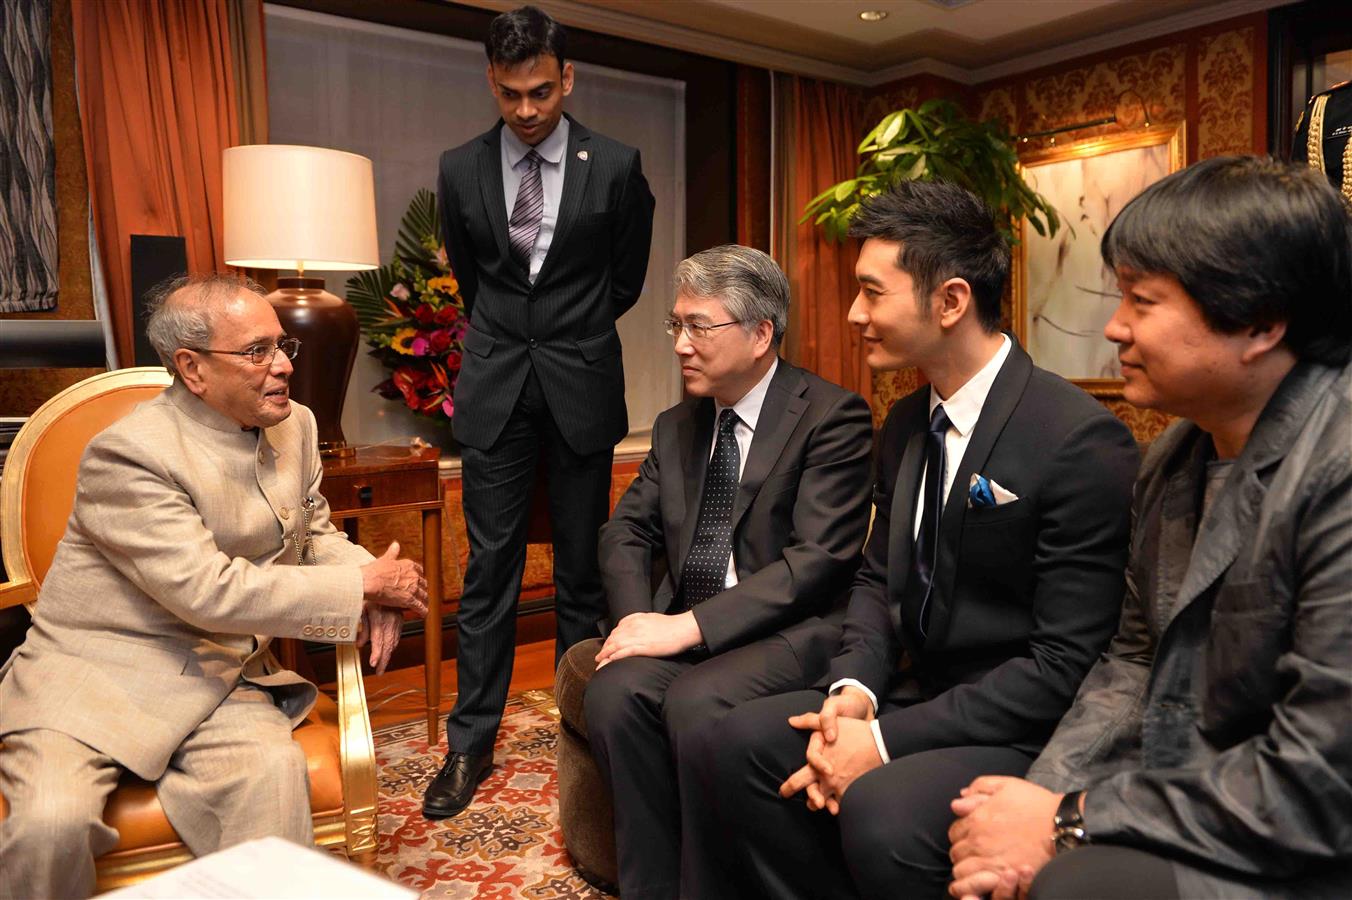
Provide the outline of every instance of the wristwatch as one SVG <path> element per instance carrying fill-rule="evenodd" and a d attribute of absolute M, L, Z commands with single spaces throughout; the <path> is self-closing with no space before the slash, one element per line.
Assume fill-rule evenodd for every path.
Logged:
<path fill-rule="evenodd" d="M 1084 826 L 1084 821 L 1080 809 L 1080 801 L 1084 791 L 1074 791 L 1064 794 L 1054 818 L 1053 846 L 1057 854 L 1090 844 L 1091 840 Z"/>

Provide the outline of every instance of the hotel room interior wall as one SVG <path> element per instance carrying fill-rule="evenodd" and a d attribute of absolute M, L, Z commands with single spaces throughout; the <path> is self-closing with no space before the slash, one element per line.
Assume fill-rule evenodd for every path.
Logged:
<path fill-rule="evenodd" d="M 888 111 L 941 95 L 951 98 L 981 119 L 1001 119 L 1012 133 L 1037 131 L 1114 114 L 1120 92 L 1131 89 L 1143 96 L 1154 122 L 1187 121 L 1186 162 L 1218 155 L 1268 152 L 1267 119 L 1268 14 L 1257 13 L 1074 59 L 1010 77 L 968 87 L 926 75 L 900 80 L 869 91 L 865 101 L 868 128 Z M 1130 426 L 1139 441 L 1153 440 L 1170 420 L 1162 414 L 1134 408 L 1122 400 L 1105 400 L 1106 405 Z M 916 386 L 911 373 L 879 373 L 874 386 L 880 403 L 892 401 Z M 1058 134 L 1059 144 L 1122 131 L 1120 124 Z M 1028 150 L 1048 146 L 1047 138 L 1028 143 Z"/>
<path fill-rule="evenodd" d="M 51 96 L 56 172 L 56 196 L 58 219 L 58 292 L 56 309 L 48 312 L 22 313 L 0 313 L 0 319 L 61 320 L 87 320 L 95 318 L 91 279 L 88 237 L 88 189 L 81 123 L 75 96 L 74 55 L 70 0 L 51 0 Z M 0 416 L 27 416 L 37 409 L 42 403 L 66 387 L 103 370 L 98 368 L 75 368 L 0 369 Z"/>
<path fill-rule="evenodd" d="M 383 261 L 391 257 L 400 219 L 417 188 L 435 189 L 436 166 L 441 152 L 483 133 L 498 115 L 485 83 L 483 47 L 478 42 L 269 5 L 267 19 L 270 136 L 273 143 L 307 143 L 358 152 L 374 161 L 379 235 Z M 680 82 L 576 62 L 578 78 L 567 109 L 586 126 L 641 148 L 644 170 L 658 203 L 648 277 L 639 302 L 618 324 L 625 347 L 626 389 L 632 430 L 648 429 L 657 413 L 679 398 L 679 381 L 668 338 L 658 325 L 670 304 L 670 272 L 686 251 L 684 85 Z M 342 426 L 351 441 L 363 444 L 402 440 L 416 433 L 434 442 L 445 442 L 445 432 L 435 424 L 370 391 L 388 372 L 363 351 L 358 352 Z M 346 275 L 322 272 L 334 294 L 344 294 Z"/>

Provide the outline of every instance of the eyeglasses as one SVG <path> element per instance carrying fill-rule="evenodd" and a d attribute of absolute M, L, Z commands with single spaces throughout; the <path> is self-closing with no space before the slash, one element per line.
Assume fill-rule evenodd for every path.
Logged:
<path fill-rule="evenodd" d="M 193 348 L 196 352 L 221 355 L 230 355 L 247 357 L 254 366 L 270 365 L 277 351 L 281 351 L 288 359 L 295 359 L 301 345 L 301 340 L 294 338 L 282 338 L 274 345 L 260 343 L 240 351 L 199 348 Z"/>
<path fill-rule="evenodd" d="M 743 323 L 739 320 L 716 324 L 710 324 L 691 322 L 687 323 L 672 319 L 666 319 L 663 324 L 666 333 L 673 338 L 678 338 L 683 331 L 693 340 L 707 340 L 710 336 L 710 332 L 716 329 Z"/>

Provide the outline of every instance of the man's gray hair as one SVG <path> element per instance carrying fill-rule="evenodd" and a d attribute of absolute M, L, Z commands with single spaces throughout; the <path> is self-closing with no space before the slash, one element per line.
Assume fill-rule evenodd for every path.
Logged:
<path fill-rule="evenodd" d="M 728 244 L 708 249 L 695 254 L 677 265 L 674 276 L 674 294 L 720 300 L 730 317 L 742 323 L 750 333 L 761 320 L 769 320 L 773 326 L 772 346 L 779 346 L 787 326 L 790 291 L 786 276 L 774 260 L 762 251 L 739 245 Z"/>
<path fill-rule="evenodd" d="M 222 308 L 242 291 L 263 295 L 263 289 L 251 279 L 228 274 L 213 273 L 204 275 L 182 276 L 164 281 L 152 288 L 146 297 L 147 337 L 165 367 L 174 375 L 178 375 L 173 355 L 180 348 L 200 350 L 209 348 L 217 316 Z"/>

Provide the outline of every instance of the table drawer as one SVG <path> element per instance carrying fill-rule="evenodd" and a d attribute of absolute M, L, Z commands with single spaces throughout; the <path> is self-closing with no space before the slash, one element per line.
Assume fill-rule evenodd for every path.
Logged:
<path fill-rule="evenodd" d="M 326 474 L 321 484 L 321 491 L 329 503 L 331 513 L 335 518 L 358 511 L 409 503 L 438 502 L 440 486 L 437 466 L 432 465 L 423 470 L 406 468 L 392 472 L 370 473 L 349 473 L 337 472 Z"/>

